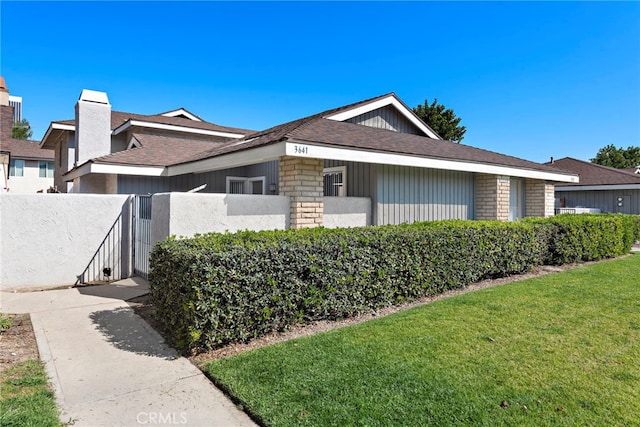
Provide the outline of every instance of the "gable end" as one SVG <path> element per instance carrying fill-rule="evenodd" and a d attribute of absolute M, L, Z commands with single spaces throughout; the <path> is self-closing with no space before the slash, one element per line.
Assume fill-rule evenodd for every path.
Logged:
<path fill-rule="evenodd" d="M 394 107 L 390 105 L 388 105 L 345 120 L 347 122 L 371 127 L 385 129 L 407 134 L 420 135 L 425 134 L 417 126 L 410 121 Z"/>

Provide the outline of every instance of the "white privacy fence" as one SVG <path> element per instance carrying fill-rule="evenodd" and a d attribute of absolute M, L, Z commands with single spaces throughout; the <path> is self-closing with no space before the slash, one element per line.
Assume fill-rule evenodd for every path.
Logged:
<path fill-rule="evenodd" d="M 188 237 L 198 233 L 253 230 L 285 229 L 289 227 L 290 201 L 287 196 L 180 193 L 163 193 L 148 196 L 73 194 L 1 194 L 0 199 L 0 289 L 35 288 L 72 285 L 79 283 L 104 283 L 136 275 L 147 277 L 149 270 L 149 254 L 156 242 L 172 235 Z M 324 220 L 327 228 L 371 225 L 371 201 L 367 198 L 325 197 Z"/>

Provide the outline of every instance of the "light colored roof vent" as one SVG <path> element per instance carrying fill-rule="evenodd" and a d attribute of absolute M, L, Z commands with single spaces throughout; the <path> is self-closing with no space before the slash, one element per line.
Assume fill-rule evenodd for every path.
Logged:
<path fill-rule="evenodd" d="M 95 91 L 91 90 L 83 89 L 79 99 L 81 101 L 91 102 L 96 103 L 109 105 L 109 101 L 106 93 L 104 92 Z"/>

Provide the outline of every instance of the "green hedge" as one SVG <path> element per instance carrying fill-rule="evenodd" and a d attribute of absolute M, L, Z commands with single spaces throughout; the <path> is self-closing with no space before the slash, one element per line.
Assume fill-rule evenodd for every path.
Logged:
<path fill-rule="evenodd" d="M 548 234 L 548 252 L 545 263 L 559 265 L 569 263 L 592 261 L 621 255 L 629 252 L 633 242 L 633 215 L 574 215 L 565 214 L 546 219 L 527 219 L 526 222 L 550 226 L 545 232 Z"/>
<path fill-rule="evenodd" d="M 171 238 L 156 245 L 151 255 L 151 300 L 174 346 L 184 350 L 209 349 L 232 342 L 245 341 L 287 328 L 293 324 L 325 319 L 339 319 L 468 285 L 479 280 L 524 272 L 544 263 L 559 263 L 598 259 L 620 255 L 630 249 L 629 231 L 635 223 L 618 215 L 564 215 L 549 219 L 511 223 L 476 221 L 447 221 L 416 223 L 409 225 L 335 229 L 318 229 L 210 234 L 180 240 Z"/>

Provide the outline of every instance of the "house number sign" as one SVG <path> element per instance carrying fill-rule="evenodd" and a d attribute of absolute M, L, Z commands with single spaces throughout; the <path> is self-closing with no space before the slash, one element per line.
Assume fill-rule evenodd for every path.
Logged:
<path fill-rule="evenodd" d="M 309 154 L 309 147 L 304 145 L 294 145 L 293 148 L 294 154 Z"/>

